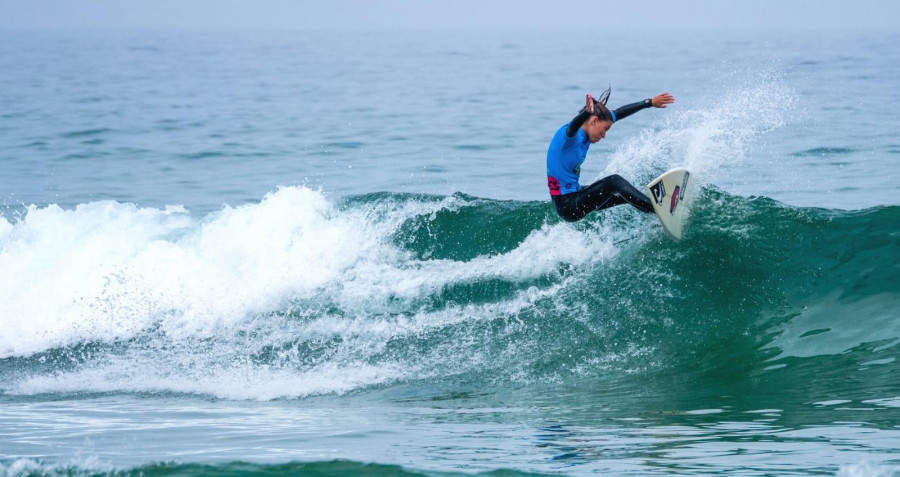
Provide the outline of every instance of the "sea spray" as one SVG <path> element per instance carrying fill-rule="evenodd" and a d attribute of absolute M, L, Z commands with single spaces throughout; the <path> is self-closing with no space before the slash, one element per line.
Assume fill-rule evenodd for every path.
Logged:
<path fill-rule="evenodd" d="M 794 119 L 799 96 L 784 80 L 782 75 L 772 71 L 751 73 L 749 78 L 738 84 L 733 84 L 711 94 L 706 105 L 687 109 L 678 108 L 667 112 L 659 127 L 645 129 L 627 140 L 611 154 L 609 163 L 601 176 L 618 173 L 644 184 L 660 172 L 675 167 L 685 167 L 691 171 L 698 187 L 715 181 L 720 169 L 735 166 L 746 160 L 749 154 L 758 151 L 767 134 L 790 123 Z"/>

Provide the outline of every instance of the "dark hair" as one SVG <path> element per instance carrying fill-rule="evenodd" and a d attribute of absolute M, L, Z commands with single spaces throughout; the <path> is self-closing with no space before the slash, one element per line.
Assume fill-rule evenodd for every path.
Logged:
<path fill-rule="evenodd" d="M 595 116 L 601 120 L 608 120 L 613 121 L 611 113 L 606 105 L 611 92 L 611 85 L 608 89 L 601 93 L 599 97 L 594 99 L 594 107 L 593 116 Z M 586 111 L 586 107 L 582 107 L 578 114 L 580 114 Z"/>

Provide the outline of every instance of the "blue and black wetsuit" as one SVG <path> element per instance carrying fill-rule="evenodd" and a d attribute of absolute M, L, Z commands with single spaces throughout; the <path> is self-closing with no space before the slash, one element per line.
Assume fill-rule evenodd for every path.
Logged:
<path fill-rule="evenodd" d="M 579 115 L 558 130 L 551 141 L 547 154 L 547 167 L 548 185 L 555 208 L 560 217 L 567 221 L 577 221 L 593 211 L 627 203 L 644 212 L 652 212 L 653 208 L 649 198 L 619 175 L 612 175 L 601 179 L 587 187 L 579 185 L 580 169 L 591 143 L 581 127 L 593 114 L 583 110 Z M 610 112 L 613 123 L 652 105 L 651 100 L 647 100 L 627 105 Z"/>

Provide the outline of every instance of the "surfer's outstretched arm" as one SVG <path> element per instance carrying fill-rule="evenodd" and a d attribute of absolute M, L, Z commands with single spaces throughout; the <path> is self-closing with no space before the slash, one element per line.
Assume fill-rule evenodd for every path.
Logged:
<path fill-rule="evenodd" d="M 623 119 L 633 114 L 638 111 L 651 107 L 664 108 L 669 104 L 674 103 L 674 97 L 668 93 L 661 93 L 663 94 L 634 103 L 623 106 L 613 111 L 613 122 Z"/>

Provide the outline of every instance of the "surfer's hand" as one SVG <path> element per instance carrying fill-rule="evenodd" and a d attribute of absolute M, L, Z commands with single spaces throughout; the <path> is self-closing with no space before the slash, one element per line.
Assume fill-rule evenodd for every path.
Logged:
<path fill-rule="evenodd" d="M 589 94 L 586 94 L 586 103 L 585 110 L 589 113 L 593 114 L 594 112 L 594 100 L 591 94 L 587 93 Z"/>
<path fill-rule="evenodd" d="M 663 93 L 656 96 L 651 99 L 651 103 L 653 107 L 660 108 L 665 108 L 669 104 L 674 103 L 674 98 L 671 94 L 667 93 Z"/>

